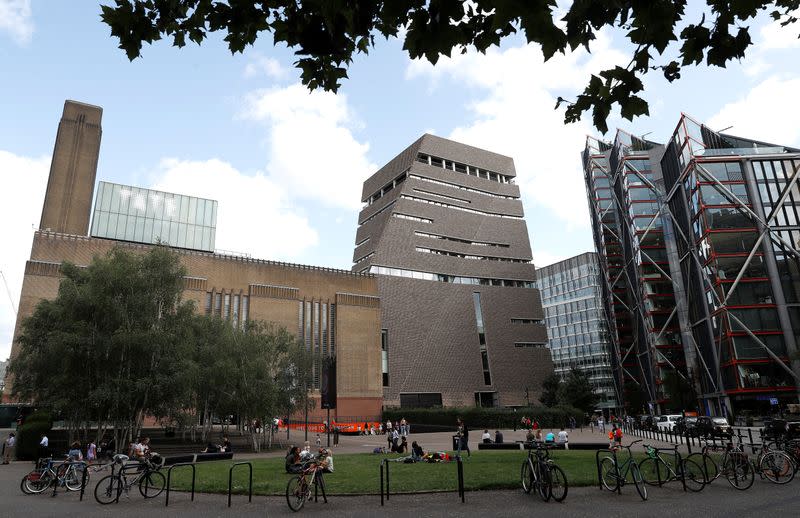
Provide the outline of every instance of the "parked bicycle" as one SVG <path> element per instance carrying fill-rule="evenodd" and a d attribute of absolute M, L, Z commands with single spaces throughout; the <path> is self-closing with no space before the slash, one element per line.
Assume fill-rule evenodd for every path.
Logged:
<path fill-rule="evenodd" d="M 521 468 L 521 478 L 523 490 L 528 493 L 535 489 L 537 494 L 545 501 L 552 499 L 561 503 L 566 497 L 568 492 L 568 482 L 564 471 L 550 458 L 549 451 L 550 447 L 537 443 L 532 443 L 528 455 Z"/>
<path fill-rule="evenodd" d="M 42 459 L 37 463 L 37 468 L 23 477 L 20 487 L 24 494 L 36 494 L 41 493 L 53 486 L 64 487 L 70 491 L 79 491 L 82 487 L 86 465 L 83 461 L 72 461 L 68 458 L 62 462 L 55 461 L 52 458 Z"/>
<path fill-rule="evenodd" d="M 762 479 L 765 478 L 771 482 L 777 484 L 785 484 L 791 482 L 794 478 L 796 470 L 796 466 L 790 455 L 778 449 L 773 449 L 767 444 L 763 444 L 761 450 L 757 458 L 753 464 L 755 471 Z"/>
<path fill-rule="evenodd" d="M 678 450 L 679 445 L 672 444 L 672 454 L 668 456 L 660 453 L 667 448 L 655 448 L 647 444 L 643 444 L 648 457 L 639 462 L 638 467 L 646 484 L 660 486 L 664 483 L 679 480 L 683 482 L 686 488 L 694 492 L 702 491 L 706 484 L 704 471 L 702 465 L 689 458 L 682 458 Z"/>
<path fill-rule="evenodd" d="M 321 490 L 324 501 L 327 504 L 323 475 L 325 458 L 325 454 L 320 454 L 314 459 L 303 464 L 303 468 L 300 474 L 290 479 L 287 484 L 286 493 L 287 504 L 292 511 L 296 512 L 303 508 L 306 501 L 316 498 L 318 490 Z"/>
<path fill-rule="evenodd" d="M 123 491 L 128 495 L 131 488 L 137 485 L 140 493 L 144 498 L 153 498 L 159 495 L 164 490 L 166 483 L 164 475 L 159 471 L 160 465 L 160 459 L 149 458 L 143 461 L 125 464 L 129 457 L 118 453 L 113 458 L 112 473 L 100 479 L 94 490 L 95 499 L 101 504 L 109 504 L 113 502 L 118 502 Z"/>
<path fill-rule="evenodd" d="M 615 456 L 609 455 L 602 458 L 599 465 L 601 482 L 604 488 L 612 492 L 616 491 L 627 483 L 628 474 L 631 474 L 631 479 L 639 495 L 643 500 L 647 500 L 647 487 L 638 466 L 633 457 L 631 447 L 635 444 L 643 441 L 640 439 L 633 442 L 626 446 L 621 445 L 614 448 L 615 451 L 622 449 L 626 449 L 628 453 L 628 457 L 620 464 L 618 460 L 615 460 Z"/>
<path fill-rule="evenodd" d="M 712 440 L 706 440 L 706 444 L 702 447 L 701 453 L 693 453 L 686 458 L 702 465 L 707 485 L 721 476 L 724 476 L 731 486 L 738 490 L 745 490 L 750 488 L 754 481 L 754 470 L 746 453 L 742 450 L 741 445 L 735 445 L 730 441 L 723 447 Z"/>

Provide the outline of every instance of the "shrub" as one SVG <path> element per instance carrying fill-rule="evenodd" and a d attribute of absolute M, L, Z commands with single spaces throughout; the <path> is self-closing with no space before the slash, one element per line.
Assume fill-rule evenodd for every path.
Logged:
<path fill-rule="evenodd" d="M 19 460 L 35 460 L 38 456 L 38 448 L 41 434 L 50 432 L 52 424 L 51 416 L 48 412 L 42 411 L 36 411 L 25 419 L 24 424 L 17 429 L 17 440 L 16 455 Z"/>
<path fill-rule="evenodd" d="M 570 416 L 574 417 L 579 425 L 584 419 L 583 412 L 577 409 L 568 407 L 538 407 L 513 409 L 505 408 L 457 407 L 435 408 L 406 408 L 388 407 L 383 410 L 383 420 L 399 421 L 404 418 L 412 425 L 412 430 L 415 425 L 429 426 L 444 429 L 455 430 L 457 417 L 461 417 L 470 429 L 499 429 L 520 428 L 520 422 L 523 416 L 537 419 L 542 427 L 551 428 L 557 428 L 566 425 Z"/>

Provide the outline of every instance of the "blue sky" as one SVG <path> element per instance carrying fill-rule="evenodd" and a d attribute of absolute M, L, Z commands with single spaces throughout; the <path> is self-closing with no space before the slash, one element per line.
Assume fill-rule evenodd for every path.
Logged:
<path fill-rule="evenodd" d="M 582 52 L 542 63 L 539 50 L 516 38 L 484 56 L 472 52 L 442 61 L 436 66 L 410 61 L 397 40 L 382 41 L 369 56 L 358 56 L 339 94 L 309 92 L 301 86 L 291 50 L 273 47 L 268 35 L 243 55 L 232 56 L 217 35 L 200 47 L 191 44 L 180 50 L 165 41 L 144 48 L 143 58 L 130 63 L 99 18 L 98 1 L 0 0 L 0 62 L 4 68 L 0 85 L 0 220 L 4 226 L 0 265 L 12 297 L 0 292 L 0 359 L 8 355 L 15 318 L 11 302 L 18 303 L 24 265 L 39 218 L 53 144 L 65 98 L 103 106 L 103 136 L 97 178 L 105 180 L 219 199 L 217 248 L 250 253 L 256 257 L 350 269 L 362 180 L 427 131 L 514 157 L 536 264 L 542 266 L 593 248 L 579 161 L 586 134 L 595 132 L 587 121 L 564 127 L 561 113 L 553 111 L 556 96 L 570 97 L 581 91 L 591 72 L 629 61 L 620 35 L 601 33 L 590 56 Z M 682 111 L 719 129 L 732 125 L 731 133 L 800 146 L 800 109 L 796 100 L 800 85 L 797 33 L 758 21 L 751 32 L 758 48 L 745 60 L 726 69 L 687 69 L 678 83 L 670 84 L 655 74 L 645 81 L 652 115 L 629 123 L 614 116 L 609 123 L 660 141 L 668 139 Z"/>

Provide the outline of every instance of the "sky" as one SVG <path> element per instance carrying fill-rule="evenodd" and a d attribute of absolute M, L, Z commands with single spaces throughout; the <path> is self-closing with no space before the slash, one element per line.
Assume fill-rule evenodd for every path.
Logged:
<path fill-rule="evenodd" d="M 6 358 L 10 350 L 25 263 L 39 220 L 56 132 L 66 98 L 103 107 L 102 136 L 97 179 L 219 200 L 216 249 L 249 253 L 252 257 L 350 269 L 363 181 L 426 131 L 514 158 L 536 266 L 543 266 L 593 249 L 580 157 L 587 135 L 599 135 L 587 120 L 564 126 L 563 112 L 554 110 L 556 97 L 571 98 L 581 91 L 593 72 L 629 62 L 630 49 L 620 33 L 601 32 L 590 53 L 581 51 L 544 62 L 538 48 L 515 36 L 484 55 L 472 51 L 441 59 L 436 66 L 408 59 L 400 41 L 377 38 L 377 47 L 367 56 L 357 56 L 339 93 L 309 92 L 301 83 L 292 50 L 274 46 L 268 34 L 243 54 L 231 55 L 218 34 L 199 47 L 191 43 L 179 50 L 167 40 L 143 48 L 143 57 L 130 63 L 100 19 L 99 1 L 0 0 L 0 220 L 2 227 L 0 257 L 0 358 Z M 654 72 L 644 80 L 651 115 L 629 122 L 614 114 L 608 124 L 657 141 L 668 140 L 682 111 L 715 129 L 780 144 L 800 146 L 800 103 L 795 102 L 800 89 L 799 28 L 782 28 L 763 17 L 750 28 L 755 47 L 745 59 L 723 68 L 684 69 L 681 80 L 671 84 Z"/>

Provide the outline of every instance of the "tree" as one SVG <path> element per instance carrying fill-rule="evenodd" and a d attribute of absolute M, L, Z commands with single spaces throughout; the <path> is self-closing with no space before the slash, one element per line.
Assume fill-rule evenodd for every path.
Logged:
<path fill-rule="evenodd" d="M 559 389 L 559 398 L 561 403 L 567 406 L 571 406 L 579 409 L 586 413 L 592 412 L 599 400 L 599 396 L 594 391 L 589 381 L 587 374 L 573 367 L 568 374 L 564 382 Z"/>
<path fill-rule="evenodd" d="M 639 95 L 643 90 L 642 76 L 659 69 L 670 82 L 680 78 L 682 67 L 702 65 L 725 67 L 730 60 L 741 59 L 752 43 L 748 25 L 761 11 L 768 11 L 775 22 L 785 26 L 798 21 L 792 13 L 800 7 L 800 0 L 754 1 L 706 0 L 706 6 L 695 20 L 685 20 L 687 0 L 660 0 L 621 2 L 617 0 L 574 0 L 564 15 L 556 1 L 503 2 L 495 0 L 387 0 L 308 0 L 301 2 L 289 0 L 220 1 L 204 0 L 114 0 L 115 6 L 102 6 L 101 16 L 131 61 L 141 55 L 142 44 L 170 37 L 174 46 L 183 47 L 188 39 L 200 45 L 210 32 L 223 31 L 231 53 L 241 52 L 264 32 L 271 32 L 274 44 L 282 43 L 295 50 L 303 83 L 312 89 L 338 90 L 355 53 L 368 53 L 375 43 L 375 36 L 404 37 L 404 49 L 412 59 L 423 57 L 435 65 L 440 57 L 471 48 L 484 52 L 519 31 L 528 42 L 540 45 L 544 59 L 582 47 L 589 51 L 598 31 L 607 28 L 622 32 L 633 48 L 630 61 L 592 76 L 583 92 L 573 102 L 559 97 L 555 108 L 566 102 L 565 122 L 576 122 L 584 112 L 591 110 L 594 124 L 604 134 L 607 130 L 606 120 L 615 104 L 626 119 L 648 114 L 648 103 Z"/>
<path fill-rule="evenodd" d="M 554 407 L 558 405 L 559 401 L 559 390 L 562 383 L 560 378 L 557 374 L 552 373 L 543 380 L 542 385 L 542 392 L 539 398 L 540 402 L 547 407 Z"/>
<path fill-rule="evenodd" d="M 666 396 L 670 401 L 672 407 L 677 411 L 690 410 L 695 410 L 697 407 L 697 397 L 694 390 L 693 384 L 686 378 L 673 369 L 665 372 L 663 379 L 663 386 Z"/>
<path fill-rule="evenodd" d="M 627 414 L 632 415 L 643 413 L 647 402 L 643 387 L 632 380 L 626 380 L 623 386 L 624 405 Z"/>
<path fill-rule="evenodd" d="M 55 300 L 41 300 L 31 316 L 24 320 L 19 341 L 20 351 L 9 367 L 15 378 L 13 389 L 15 395 L 51 409 L 66 420 L 73 435 L 83 428 L 85 440 L 89 422 L 102 423 L 97 435 L 102 435 L 107 425 L 114 427 L 116 444 L 123 444 L 140 429 L 146 414 L 160 416 L 186 399 L 188 386 L 185 374 L 189 355 L 185 335 L 193 310 L 193 304 L 181 302 L 185 271 L 176 254 L 162 247 L 156 247 L 146 254 L 136 255 L 122 249 L 114 249 L 104 257 L 96 257 L 86 269 L 65 262 L 61 268 L 63 277 Z"/>

